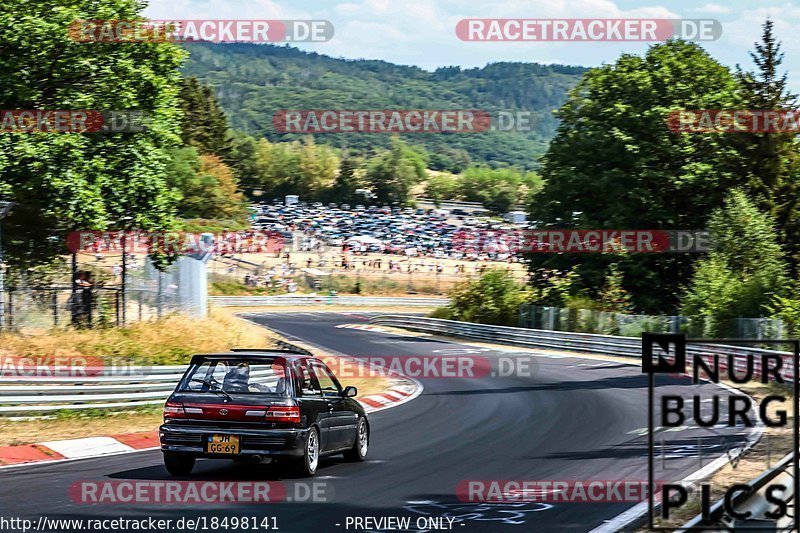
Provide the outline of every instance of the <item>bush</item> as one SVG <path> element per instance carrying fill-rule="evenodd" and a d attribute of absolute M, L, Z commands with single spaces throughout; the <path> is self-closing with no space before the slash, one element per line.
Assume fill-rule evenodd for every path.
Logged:
<path fill-rule="evenodd" d="M 470 281 L 459 284 L 450 294 L 451 303 L 448 307 L 454 320 L 488 324 L 514 326 L 518 325 L 520 306 L 530 300 L 532 294 L 524 287 L 518 284 L 511 274 L 503 270 L 490 270 L 475 281 Z"/>
<path fill-rule="evenodd" d="M 449 320 L 453 319 L 453 315 L 449 307 L 439 307 L 433 311 L 428 315 L 430 318 L 439 319 L 444 319 Z"/>
<path fill-rule="evenodd" d="M 727 196 L 723 207 L 714 211 L 709 222 L 709 228 L 714 238 L 715 247 L 706 258 L 699 261 L 690 286 L 683 298 L 682 314 L 706 318 L 707 334 L 717 336 L 726 334 L 725 325 L 730 319 L 741 317 L 759 317 L 769 312 L 769 307 L 776 297 L 786 292 L 789 285 L 785 255 L 777 240 L 776 221 L 772 216 L 760 212 L 743 192 L 734 190 Z"/>

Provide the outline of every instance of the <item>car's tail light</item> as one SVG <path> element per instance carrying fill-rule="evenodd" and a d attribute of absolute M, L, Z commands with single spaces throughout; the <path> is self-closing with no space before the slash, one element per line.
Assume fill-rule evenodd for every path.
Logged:
<path fill-rule="evenodd" d="M 163 412 L 163 416 L 165 421 L 169 419 L 185 418 L 186 414 L 182 403 L 167 402 L 164 407 Z"/>
<path fill-rule="evenodd" d="M 265 418 L 270 421 L 281 422 L 296 423 L 300 423 L 300 408 L 297 406 L 272 406 L 266 411 Z"/>

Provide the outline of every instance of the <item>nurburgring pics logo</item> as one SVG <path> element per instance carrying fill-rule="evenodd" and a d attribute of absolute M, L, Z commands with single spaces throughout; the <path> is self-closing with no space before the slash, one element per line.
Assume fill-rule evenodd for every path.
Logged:
<path fill-rule="evenodd" d="M 678 110 L 670 112 L 666 119 L 669 129 L 676 133 L 791 133 L 795 134 L 800 133 L 800 111 L 796 110 Z"/>
<path fill-rule="evenodd" d="M 623 19 L 619 18 L 605 19 L 491 19 L 473 18 L 460 20 L 456 25 L 455 32 L 458 38 L 464 41 L 510 41 L 533 42 L 573 41 L 577 42 L 622 41 L 643 41 L 652 42 L 665 41 L 672 38 L 696 41 L 713 41 L 719 39 L 723 28 L 719 21 L 712 19 Z"/>
<path fill-rule="evenodd" d="M 207 19 L 203 20 L 74 20 L 67 29 L 72 40 L 83 43 L 135 42 L 188 42 L 192 41 L 274 43 L 279 42 L 326 42 L 331 40 L 334 34 L 333 24 L 326 20 L 229 20 Z"/>
<path fill-rule="evenodd" d="M 798 396 L 798 367 L 800 355 L 800 341 L 773 339 L 746 340 L 738 339 L 687 339 L 684 334 L 642 333 L 642 372 L 648 376 L 648 484 L 654 484 L 655 427 L 665 430 L 689 426 L 717 430 L 723 428 L 753 428 L 757 418 L 765 427 L 784 427 L 790 424 L 785 407 L 789 393 L 788 382 L 792 383 L 794 398 Z M 691 354 L 691 385 L 705 383 L 720 384 L 722 379 L 737 384 L 756 382 L 786 386 L 785 393 L 770 393 L 759 399 L 755 399 L 734 389 L 716 389 L 727 393 L 708 396 L 685 386 L 693 392 L 689 398 L 673 393 L 665 393 L 656 401 L 655 375 L 660 374 L 684 374 Z M 689 489 L 681 483 L 663 483 L 660 494 L 661 518 L 668 520 L 672 512 L 688 504 Z M 789 488 L 785 484 L 772 482 L 760 487 L 769 506 L 763 514 L 772 521 L 787 516 L 786 492 Z M 690 355 L 687 349 L 688 344 L 741 345 L 788 344 L 793 346 L 793 354 L 788 356 L 779 352 L 753 352 L 728 349 L 726 353 L 693 350 Z M 736 520 L 746 520 L 754 515 L 750 512 L 736 508 L 753 491 L 751 485 L 735 484 L 725 490 L 723 501 L 725 513 Z M 711 484 L 704 482 L 699 484 L 701 516 L 704 526 L 715 526 L 723 530 L 731 529 L 712 515 Z M 654 492 L 648 493 L 649 528 L 658 531 L 675 531 L 675 527 L 656 527 L 654 523 L 656 502 Z M 794 494 L 799 493 L 798 465 L 796 459 L 793 463 L 794 477 Z M 798 426 L 794 418 L 792 423 L 795 443 L 798 439 Z M 749 529 L 774 531 L 774 524 L 765 528 L 755 526 Z M 800 515 L 794 514 L 794 526 L 797 531 Z M 770 404 L 778 404 L 779 409 L 770 412 Z M 710 412 L 702 412 L 710 402 Z M 727 410 L 727 416 L 720 415 L 722 410 Z M 656 403 L 659 407 L 657 416 L 655 409 Z M 683 411 L 687 403 L 689 412 Z"/>

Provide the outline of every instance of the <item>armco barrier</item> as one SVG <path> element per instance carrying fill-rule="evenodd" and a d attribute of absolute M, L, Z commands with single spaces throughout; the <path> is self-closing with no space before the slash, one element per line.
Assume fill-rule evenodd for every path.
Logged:
<path fill-rule="evenodd" d="M 370 319 L 370 323 L 404 328 L 415 331 L 462 337 L 483 341 L 524 347 L 584 353 L 592 353 L 635 358 L 641 358 L 641 339 L 637 337 L 625 337 L 595 334 L 554 331 L 479 324 L 406 315 L 380 315 Z M 760 370 L 760 360 L 762 355 L 781 355 L 784 359 L 782 376 L 788 380 L 793 379 L 792 353 L 780 352 L 752 347 L 709 344 L 696 345 L 688 344 L 687 351 L 689 356 L 698 355 L 709 361 L 712 355 L 722 355 L 733 360 L 734 368 L 743 372 L 746 365 L 746 354 L 756 355 L 755 369 Z M 720 368 L 724 370 L 725 364 L 721 359 Z"/>
<path fill-rule="evenodd" d="M 141 406 L 163 404 L 174 389 L 188 366 L 173 366 L 163 366 L 141 367 L 141 372 L 134 372 L 128 367 L 126 372 L 116 373 L 113 369 L 99 372 L 95 375 L 90 372 L 79 376 L 41 375 L 18 375 L 0 370 L 0 416 L 21 416 L 42 415 L 62 410 L 115 409 L 123 410 Z M 311 352 L 284 341 L 278 341 L 276 349 L 307 354 Z M 264 371 L 253 371 L 254 376 Z"/>
<path fill-rule="evenodd" d="M 162 404 L 170 394 L 185 371 L 186 366 L 162 366 L 148 368 L 146 373 L 122 375 L 105 374 L 78 376 L 36 376 L 0 375 L 0 415 L 39 415 L 61 410 L 114 409 L 122 409 L 148 405 Z"/>
<path fill-rule="evenodd" d="M 381 297 L 359 296 L 336 296 L 320 295 L 316 296 L 304 295 L 284 295 L 280 296 L 223 296 L 209 297 L 209 303 L 214 306 L 227 307 L 288 306 L 286 307 L 301 306 L 336 305 L 349 306 L 417 307 L 435 307 L 444 306 L 449 303 L 449 299 L 443 298 L 411 297 Z"/>

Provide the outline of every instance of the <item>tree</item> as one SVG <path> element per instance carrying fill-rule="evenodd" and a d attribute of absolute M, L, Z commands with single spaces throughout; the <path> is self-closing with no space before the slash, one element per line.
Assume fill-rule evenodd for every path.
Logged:
<path fill-rule="evenodd" d="M 775 219 L 770 215 L 761 213 L 742 190 L 733 190 L 726 198 L 722 207 L 714 211 L 708 224 L 714 240 L 714 248 L 707 257 L 699 261 L 694 275 L 682 301 L 682 313 L 691 316 L 701 316 L 710 318 L 710 334 L 723 335 L 727 333 L 724 328 L 726 320 L 739 317 L 759 317 L 770 312 L 770 306 L 775 296 L 786 295 L 789 285 L 785 256 L 775 232 Z"/>
<path fill-rule="evenodd" d="M 313 136 L 308 136 L 298 149 L 297 158 L 299 173 L 286 183 L 287 188 L 286 192 L 299 194 L 311 199 L 318 199 L 322 194 L 324 189 L 329 187 L 333 184 L 340 161 L 333 148 L 328 146 L 315 144 Z"/>
<path fill-rule="evenodd" d="M 610 264 L 609 271 L 605 283 L 600 293 L 600 298 L 601 310 L 609 312 L 614 312 L 630 314 L 634 311 L 631 295 L 623 288 L 623 275 L 618 264 Z"/>
<path fill-rule="evenodd" d="M 558 112 L 561 123 L 544 159 L 541 173 L 546 183 L 529 207 L 532 220 L 541 221 L 540 227 L 559 229 L 694 229 L 703 227 L 712 210 L 721 204 L 724 191 L 741 182 L 739 171 L 741 158 L 722 135 L 675 134 L 667 128 L 666 119 L 671 111 L 682 109 L 729 109 L 735 104 L 737 84 L 732 74 L 697 45 L 676 40 L 652 46 L 643 57 L 625 54 L 614 63 L 590 70 L 571 93 L 567 102 Z M 653 313 L 674 312 L 678 304 L 681 283 L 691 275 L 694 258 L 687 254 L 630 254 L 622 258 L 603 254 L 530 254 L 530 269 L 535 270 L 543 267 L 566 271 L 576 265 L 582 287 L 596 294 L 602 285 L 610 262 L 624 262 L 627 284 L 637 308 Z"/>
<path fill-rule="evenodd" d="M 184 81 L 180 94 L 180 100 L 183 116 L 181 123 L 182 139 L 185 144 L 197 148 L 202 154 L 213 154 L 230 159 L 234 148 L 234 141 L 229 133 L 229 125 L 225 114 L 217 101 L 211 88 L 207 85 L 200 83 L 196 76 Z"/>
<path fill-rule="evenodd" d="M 40 0 L 32 4 L 24 0 L 6 0 L 0 13 L 0 109 L 87 110 L 139 110 L 150 116 L 144 132 L 101 134 L 49 133 L 0 135 L 0 194 L 19 203 L 10 217 L 3 222 L 5 260 L 26 267 L 49 261 L 66 251 L 65 235 L 74 229 L 119 229 L 121 219 L 132 218 L 124 224 L 154 231 L 173 228 L 175 198 L 166 182 L 167 149 L 178 144 L 180 110 L 177 101 L 181 65 L 186 54 L 172 43 L 108 43 L 86 44 L 73 41 L 68 34 L 70 23 L 77 19 L 139 19 L 144 6 L 136 0 Z"/>
<path fill-rule="evenodd" d="M 406 143 L 395 137 L 392 141 L 390 150 L 381 153 L 369 161 L 366 172 L 366 180 L 377 201 L 389 204 L 405 205 L 408 201 L 411 187 L 426 179 L 426 160 L 424 154 L 406 144 Z"/>
<path fill-rule="evenodd" d="M 233 131 L 232 136 L 232 140 L 233 144 L 229 160 L 231 166 L 236 173 L 243 188 L 252 190 L 262 187 L 262 163 L 258 156 L 259 143 L 257 139 L 242 132 Z"/>
<path fill-rule="evenodd" d="M 331 188 L 325 194 L 327 200 L 332 202 L 341 203 L 353 203 L 364 198 L 357 199 L 355 193 L 360 184 L 356 172 L 360 165 L 356 159 L 346 154 L 341 160 L 338 173 Z"/>
<path fill-rule="evenodd" d="M 456 176 L 446 173 L 432 173 L 425 183 L 424 193 L 426 198 L 433 200 L 437 206 L 444 200 L 452 200 L 460 198 L 459 180 Z"/>
<path fill-rule="evenodd" d="M 743 162 L 742 171 L 746 180 L 748 190 L 760 209 L 776 218 L 781 243 L 786 247 L 793 275 L 797 275 L 800 258 L 800 216 L 798 212 L 798 201 L 800 197 L 800 152 L 795 133 L 771 133 L 742 133 L 732 136 L 731 142 L 741 154 Z M 783 54 L 773 32 L 773 21 L 767 20 L 763 26 L 761 43 L 754 43 L 755 51 L 749 54 L 756 66 L 756 72 L 744 72 L 738 65 L 736 77 L 742 88 L 740 92 L 741 108 L 753 110 L 796 110 L 798 97 L 787 90 L 787 73 L 779 74 L 779 68 L 783 61 Z"/>
<path fill-rule="evenodd" d="M 509 168 L 492 169 L 484 166 L 473 166 L 466 170 L 460 179 L 460 186 L 461 194 L 466 201 L 480 202 L 484 207 L 497 214 L 504 214 L 524 202 L 526 198 L 540 190 L 542 186 L 542 181 L 538 174 L 531 172 L 523 174 L 517 170 Z"/>
<path fill-rule="evenodd" d="M 171 184 L 180 194 L 179 209 L 180 215 L 187 218 L 230 219 L 242 219 L 245 215 L 243 196 L 238 190 L 238 182 L 233 172 L 217 155 L 200 155 L 194 147 L 184 147 L 174 151 L 168 169 Z"/>

